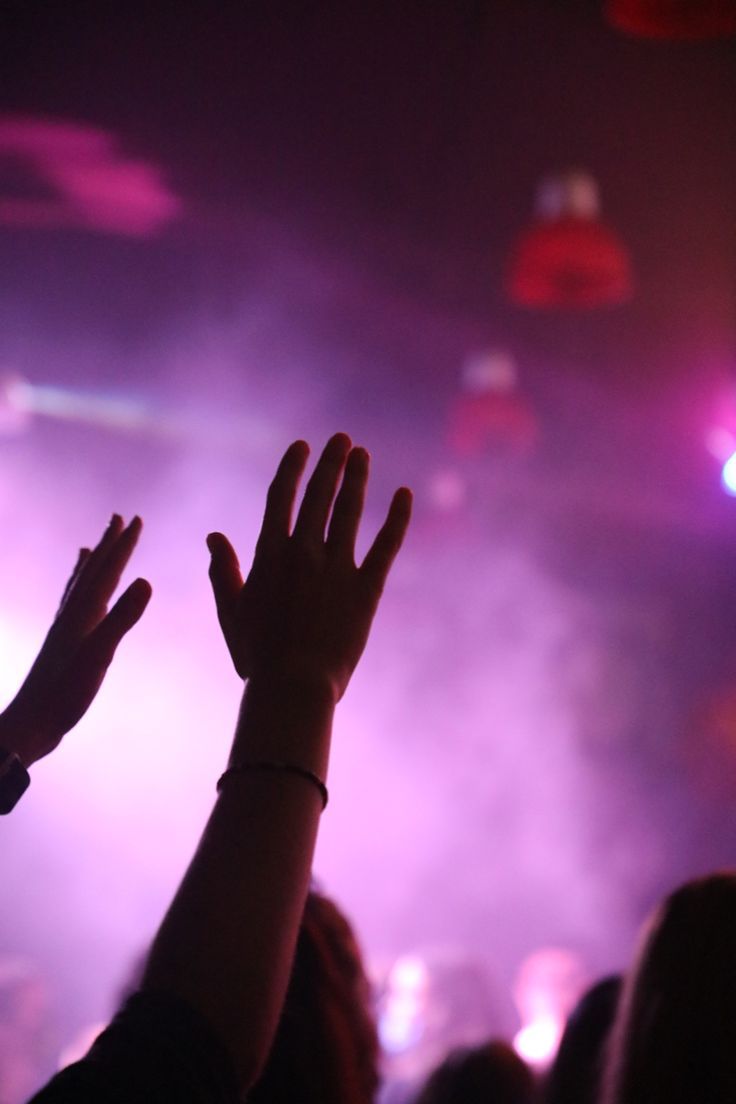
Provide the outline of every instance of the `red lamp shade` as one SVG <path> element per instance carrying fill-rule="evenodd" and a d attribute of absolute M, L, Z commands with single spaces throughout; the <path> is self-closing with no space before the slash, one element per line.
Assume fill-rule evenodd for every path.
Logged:
<path fill-rule="evenodd" d="M 616 234 L 599 221 L 596 183 L 585 174 L 572 173 L 544 181 L 537 196 L 537 219 L 518 239 L 511 252 L 506 282 L 507 294 L 512 301 L 523 306 L 539 308 L 586 308 L 622 302 L 630 296 L 632 284 L 630 262 L 624 246 Z"/>
<path fill-rule="evenodd" d="M 607 0 L 605 11 L 608 21 L 618 29 L 634 35 L 652 38 L 683 40 L 696 40 L 736 34 L 736 2 L 732 0 Z"/>
<path fill-rule="evenodd" d="M 470 458 L 493 452 L 528 454 L 538 439 L 538 421 L 528 402 L 516 386 L 516 369 L 509 354 L 494 351 L 473 357 L 466 364 L 463 374 L 463 391 L 454 398 L 449 410 L 446 439 L 449 447 L 459 457 Z"/>

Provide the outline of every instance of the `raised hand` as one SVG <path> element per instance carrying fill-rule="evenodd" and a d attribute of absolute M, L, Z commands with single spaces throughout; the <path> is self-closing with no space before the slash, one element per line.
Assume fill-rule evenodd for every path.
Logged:
<path fill-rule="evenodd" d="M 337 433 L 328 442 L 309 481 L 292 531 L 291 523 L 296 492 L 310 452 L 307 443 L 297 440 L 285 453 L 268 492 L 266 510 L 251 569 L 244 583 L 235 550 L 225 536 L 215 532 L 207 538 L 211 555 L 210 574 L 220 625 L 236 669 L 241 678 L 296 681 L 326 691 L 334 702 L 341 697 L 366 644 L 371 624 L 391 565 L 402 543 L 411 514 L 411 492 L 403 487 L 395 493 L 386 518 L 361 566 L 355 564 L 355 544 L 363 508 L 369 468 L 369 454 L 362 448 L 353 448 L 347 435 Z"/>
<path fill-rule="evenodd" d="M 16 697 L 0 716 L 0 747 L 17 753 L 26 766 L 52 751 L 85 713 L 94 699 L 121 639 L 141 617 L 151 596 L 151 585 L 140 577 L 130 585 L 108 612 L 108 604 L 140 536 L 142 522 L 136 516 L 126 528 L 120 516 L 114 514 L 98 545 L 92 550 L 82 548 L 74 570 L 66 586 L 58 612 L 35 662 Z"/>

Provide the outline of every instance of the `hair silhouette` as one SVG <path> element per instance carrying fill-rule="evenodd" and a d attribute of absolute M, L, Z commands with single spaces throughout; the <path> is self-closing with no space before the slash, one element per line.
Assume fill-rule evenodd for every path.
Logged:
<path fill-rule="evenodd" d="M 608 1104 L 714 1104 L 736 1099 L 736 875 L 727 871 L 687 883 L 665 899 L 645 928 L 642 943 L 625 986 L 613 1031 L 603 1099 Z"/>
<path fill-rule="evenodd" d="M 378 1085 L 378 1039 L 372 1013 L 370 989 L 355 936 L 347 919 L 330 899 L 312 891 L 308 896 L 285 1004 L 273 1047 L 263 1072 L 248 1094 L 249 1104 L 292 1104 L 296 1099 L 302 1104 L 372 1104 Z"/>
<path fill-rule="evenodd" d="M 600 980 L 583 995 L 568 1019 L 555 1060 L 547 1078 L 544 1096 L 545 1104 L 597 1104 L 602 1081 L 610 1036 L 622 986 L 622 978 L 617 975 Z"/>
<path fill-rule="evenodd" d="M 534 1077 L 530 1069 L 508 1044 L 500 1041 L 492 1041 L 479 1047 L 459 1049 L 451 1053 L 439 1067 L 431 1074 L 416 1100 L 416 1104 L 531 1104 L 535 1097 Z"/>

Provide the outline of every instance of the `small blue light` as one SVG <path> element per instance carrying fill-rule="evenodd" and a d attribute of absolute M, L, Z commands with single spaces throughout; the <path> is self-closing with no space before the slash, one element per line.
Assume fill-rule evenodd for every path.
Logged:
<path fill-rule="evenodd" d="M 736 496 L 736 451 L 725 461 L 722 470 L 721 481 L 725 490 L 729 495 Z"/>

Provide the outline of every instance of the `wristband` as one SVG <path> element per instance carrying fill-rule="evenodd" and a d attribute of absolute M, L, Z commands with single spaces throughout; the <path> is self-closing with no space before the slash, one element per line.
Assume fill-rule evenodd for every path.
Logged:
<path fill-rule="evenodd" d="M 221 792 L 225 780 L 233 774 L 251 771 L 268 771 L 294 774 L 307 780 L 315 786 L 321 795 L 323 812 L 326 807 L 329 799 L 327 787 L 317 774 L 308 769 L 295 764 L 276 761 L 258 761 L 249 763 L 238 763 L 226 769 L 217 781 L 217 793 Z"/>
<path fill-rule="evenodd" d="M 0 748 L 0 816 L 11 812 L 24 792 L 30 784 L 30 776 L 17 754 L 8 752 Z"/>

